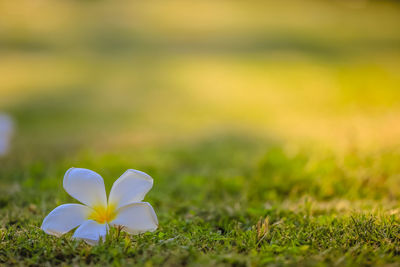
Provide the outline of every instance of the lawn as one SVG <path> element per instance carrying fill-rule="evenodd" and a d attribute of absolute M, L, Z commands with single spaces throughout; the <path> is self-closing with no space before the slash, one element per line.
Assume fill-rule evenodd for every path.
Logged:
<path fill-rule="evenodd" d="M 0 159 L 0 265 L 39 266 L 67 265 L 222 266 L 290 265 L 295 266 L 357 266 L 398 265 L 400 261 L 400 25 L 400 4 L 395 1 L 296 1 L 280 2 L 174 1 L 162 4 L 158 1 L 109 3 L 101 1 L 78 2 L 12 1 L 0 3 L 0 110 L 13 118 L 16 126 L 9 153 Z M 40 227 L 45 216 L 58 205 L 77 202 L 64 191 L 61 180 L 70 167 L 88 168 L 102 174 L 108 193 L 116 179 L 128 169 L 138 169 L 154 177 L 154 186 L 144 200 L 152 204 L 158 217 L 160 227 L 154 232 L 131 236 L 112 228 L 104 243 L 94 246 L 71 239 L 72 232 L 59 238 L 45 234 Z"/>

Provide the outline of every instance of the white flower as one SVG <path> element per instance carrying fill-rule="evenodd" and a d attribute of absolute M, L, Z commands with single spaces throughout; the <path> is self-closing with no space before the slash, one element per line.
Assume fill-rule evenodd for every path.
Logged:
<path fill-rule="evenodd" d="M 9 149 L 9 148 L 11 137 L 13 133 L 14 127 L 12 119 L 7 115 L 5 114 L 0 114 L 0 156 L 6 155 Z"/>
<path fill-rule="evenodd" d="M 94 245 L 98 243 L 100 239 L 104 240 L 110 226 L 122 226 L 122 230 L 132 234 L 138 234 L 143 232 L 156 230 L 158 226 L 158 221 L 155 213 L 151 205 L 146 202 L 141 202 L 146 194 L 153 187 L 153 179 L 145 173 L 135 170 L 128 170 L 118 179 L 114 183 L 110 192 L 108 202 L 103 179 L 100 175 L 93 171 L 81 168 L 71 168 L 66 172 L 63 182 L 63 186 L 67 193 L 84 204 L 65 204 L 58 207 L 49 213 L 42 223 L 41 229 L 50 235 L 60 236 L 77 227 L 75 232 L 73 238 L 81 239 L 85 240 L 88 244 Z"/>

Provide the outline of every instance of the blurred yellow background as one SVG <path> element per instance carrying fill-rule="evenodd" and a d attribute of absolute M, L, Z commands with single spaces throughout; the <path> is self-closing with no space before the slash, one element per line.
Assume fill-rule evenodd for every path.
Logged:
<path fill-rule="evenodd" d="M 186 139 L 190 137 L 221 130 L 236 130 L 254 135 L 272 137 L 290 143 L 314 144 L 341 150 L 355 147 L 361 149 L 392 147 L 399 144 L 400 130 L 400 3 L 392 1 L 170 1 L 0 1 L 0 109 L 8 112 L 17 119 L 19 132 L 27 144 L 79 143 L 123 146 L 127 144 Z"/>

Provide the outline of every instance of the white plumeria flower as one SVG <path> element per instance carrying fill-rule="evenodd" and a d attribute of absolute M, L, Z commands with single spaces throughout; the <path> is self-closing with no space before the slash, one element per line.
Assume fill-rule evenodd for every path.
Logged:
<path fill-rule="evenodd" d="M 146 194 L 153 187 L 153 179 L 148 175 L 140 171 L 129 169 L 118 179 L 114 182 L 107 201 L 106 193 L 103 178 L 95 172 L 87 169 L 79 168 L 71 168 L 66 172 L 63 182 L 63 186 L 67 193 L 84 204 L 64 204 L 52 210 L 44 220 L 41 227 L 47 234 L 58 236 L 62 235 L 77 227 L 73 237 L 77 239 L 82 239 L 89 244 L 94 245 L 98 243 L 100 239 L 104 240 L 110 226 L 122 226 L 122 230 L 132 234 L 138 234 L 143 232 L 156 230 L 158 226 L 158 222 L 157 217 L 151 205 L 146 202 L 141 202 Z"/>

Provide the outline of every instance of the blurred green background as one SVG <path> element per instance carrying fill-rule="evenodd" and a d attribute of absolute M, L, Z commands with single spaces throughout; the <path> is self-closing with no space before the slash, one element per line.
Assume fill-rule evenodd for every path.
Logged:
<path fill-rule="evenodd" d="M 355 146 L 361 149 L 379 148 L 398 144 L 400 133 L 400 6 L 398 2 L 353 0 L 349 1 L 189 1 L 119 1 L 115 3 L 104 1 L 0 1 L 0 108 L 15 117 L 18 127 L 16 143 L 23 142 L 25 147 L 47 145 L 46 153 L 67 147 L 111 148 L 140 144 L 178 141 L 217 131 L 236 131 L 277 138 L 284 143 L 321 145 L 340 150 Z"/>

